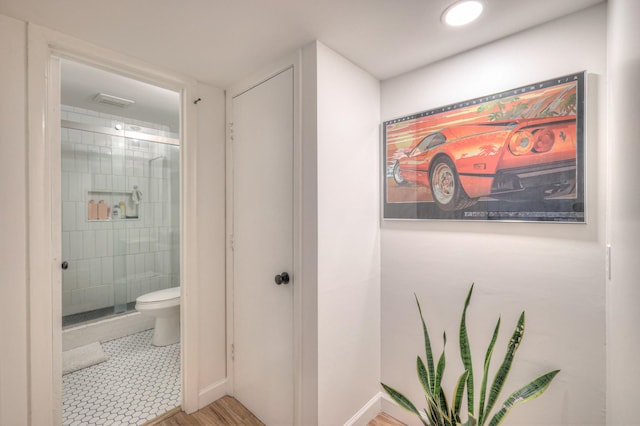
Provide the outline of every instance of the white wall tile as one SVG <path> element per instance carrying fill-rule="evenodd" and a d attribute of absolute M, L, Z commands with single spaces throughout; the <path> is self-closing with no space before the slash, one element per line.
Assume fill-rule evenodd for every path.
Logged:
<path fill-rule="evenodd" d="M 109 239 L 109 235 L 113 233 L 105 230 L 99 230 L 95 232 L 95 255 L 98 257 L 104 257 L 108 255 L 107 244 L 107 240 Z"/>
<path fill-rule="evenodd" d="M 82 139 L 80 130 L 72 129 L 68 129 L 68 141 L 73 143 L 77 143 L 81 142 Z"/>
<path fill-rule="evenodd" d="M 82 131 L 81 134 L 81 139 L 83 144 L 88 145 L 94 145 L 94 133 L 87 131 Z"/>
<path fill-rule="evenodd" d="M 93 177 L 93 183 L 94 189 L 99 191 L 103 191 L 107 189 L 107 175 L 99 174 L 94 174 Z"/>
<path fill-rule="evenodd" d="M 150 278 L 150 291 L 156 291 L 161 289 L 161 284 L 160 277 L 159 275 L 155 275 Z"/>
<path fill-rule="evenodd" d="M 105 174 L 109 174 L 109 175 L 113 173 L 112 166 L 111 153 L 111 149 L 108 147 L 100 147 L 100 155 L 101 173 Z"/>
<path fill-rule="evenodd" d="M 85 290 L 83 289 L 77 289 L 72 291 L 71 292 L 71 304 L 75 306 L 80 306 L 84 304 L 85 302 Z"/>
<path fill-rule="evenodd" d="M 74 266 L 76 266 L 71 261 L 69 269 L 62 271 L 62 290 L 69 292 L 77 288 L 77 271 Z"/>
<path fill-rule="evenodd" d="M 105 146 L 109 143 L 110 143 L 110 139 L 107 135 L 98 133 L 94 133 L 94 143 L 98 146 L 104 147 Z M 97 123 L 95 124 L 104 125 L 104 124 L 103 120 L 99 120 L 101 124 Z"/>
<path fill-rule="evenodd" d="M 124 191 L 127 189 L 126 182 L 126 178 L 125 176 L 113 175 L 112 178 L 113 186 L 113 190 L 116 191 Z"/>
<path fill-rule="evenodd" d="M 149 245 L 150 233 L 148 228 L 142 228 L 139 232 L 139 238 L 140 240 L 139 249 L 141 253 L 145 253 L 149 252 Z"/>
<path fill-rule="evenodd" d="M 63 260 L 69 260 L 70 256 L 70 237 L 69 232 L 63 232 L 65 231 L 61 232 L 61 245 L 62 251 L 61 255 Z"/>
<path fill-rule="evenodd" d="M 127 281 L 132 280 L 136 273 L 136 255 L 132 255 L 130 254 L 126 256 L 126 277 Z"/>
<path fill-rule="evenodd" d="M 127 243 L 128 249 L 128 253 L 132 254 L 136 254 L 140 252 L 140 233 L 139 229 L 132 229 L 134 228 L 126 230 L 128 231 L 128 238 Z"/>
<path fill-rule="evenodd" d="M 74 260 L 81 259 L 83 255 L 83 236 L 81 231 L 73 231 L 69 233 L 70 238 L 69 253 L 69 259 Z"/>
<path fill-rule="evenodd" d="M 114 256 L 114 245 L 115 233 L 116 232 L 112 231 L 111 232 L 107 231 L 106 233 L 106 237 L 107 251 L 106 256 L 110 257 Z"/>
<path fill-rule="evenodd" d="M 137 277 L 140 277 L 144 275 L 145 271 L 145 255 L 143 254 L 138 254 L 136 255 L 135 256 L 135 264 L 136 268 L 135 273 Z"/>
<path fill-rule="evenodd" d="M 72 172 L 68 174 L 68 201 L 80 201 L 84 198 L 81 190 L 82 185 L 81 174 L 77 172 Z"/>
<path fill-rule="evenodd" d="M 124 138 L 120 136 L 112 136 L 111 139 L 111 144 L 113 148 L 125 149 L 125 145 Z"/>
<path fill-rule="evenodd" d="M 76 211 L 76 217 L 75 230 L 85 230 L 89 229 L 89 224 L 87 220 L 88 216 L 88 202 L 86 203 L 83 201 L 74 202 Z"/>
<path fill-rule="evenodd" d="M 140 294 L 146 294 L 150 292 L 151 290 L 151 282 L 150 278 L 143 278 L 140 282 Z"/>
<path fill-rule="evenodd" d="M 153 210 L 154 226 L 159 227 L 163 226 L 163 207 L 161 203 L 153 203 Z"/>
<path fill-rule="evenodd" d="M 114 175 L 124 175 L 125 171 L 124 162 L 124 150 L 116 148 L 112 148 L 112 159 L 111 157 L 112 164 L 112 171 Z"/>
<path fill-rule="evenodd" d="M 90 264 L 90 280 L 91 286 L 98 286 L 102 284 L 102 263 L 100 258 L 93 258 L 89 260 Z"/>
<path fill-rule="evenodd" d="M 91 279 L 90 260 L 79 260 L 75 262 L 77 273 L 77 288 L 82 288 L 82 289 L 90 287 L 91 283 Z"/>
<path fill-rule="evenodd" d="M 86 197 L 86 194 L 94 188 L 92 188 L 93 184 L 92 175 L 89 173 L 83 173 L 82 176 L 82 188 L 83 196 Z"/>
<path fill-rule="evenodd" d="M 68 172 L 62 172 L 61 175 L 61 197 L 62 201 L 70 201 L 69 196 L 69 177 L 70 173 Z"/>
<path fill-rule="evenodd" d="M 76 206 L 74 202 L 68 201 L 62 202 L 62 231 L 72 231 L 76 229 Z"/>
<path fill-rule="evenodd" d="M 163 257 L 162 272 L 166 274 L 170 274 L 172 272 L 171 267 L 171 252 L 169 251 L 166 251 L 162 252 Z"/>
<path fill-rule="evenodd" d="M 99 147 L 91 145 L 87 147 L 87 152 L 89 164 L 89 171 L 93 173 L 101 173 L 101 167 L 99 155 Z"/>
<path fill-rule="evenodd" d="M 126 256 L 113 256 L 113 282 L 118 282 L 124 280 L 126 277 L 127 269 Z"/>
<path fill-rule="evenodd" d="M 158 229 L 156 228 L 150 228 L 149 231 L 149 251 L 152 252 L 156 252 L 158 249 Z"/>
<path fill-rule="evenodd" d="M 156 269 L 155 262 L 155 257 L 154 253 L 146 253 L 145 256 L 145 271 L 149 274 L 151 274 L 155 273 Z"/>
<path fill-rule="evenodd" d="M 71 291 L 62 291 L 62 314 L 63 316 L 71 314 L 72 312 L 70 308 L 72 307 Z"/>
<path fill-rule="evenodd" d="M 74 144 L 75 150 L 75 170 L 79 172 L 89 172 L 89 164 L 87 146 L 82 144 Z"/>
<path fill-rule="evenodd" d="M 83 231 L 83 257 L 84 259 L 95 257 L 95 231 Z"/>
<path fill-rule="evenodd" d="M 160 281 L 160 287 L 161 289 L 165 289 L 170 287 L 170 281 L 169 276 L 165 275 L 160 275 L 159 279 Z"/>
<path fill-rule="evenodd" d="M 114 248 L 114 255 L 123 255 L 128 254 L 127 249 L 127 229 L 118 229 L 114 231 L 115 235 Z"/>
<path fill-rule="evenodd" d="M 75 152 L 73 148 L 73 144 L 65 143 L 61 143 L 61 170 L 69 172 L 70 171 L 75 171 Z"/>
<path fill-rule="evenodd" d="M 102 276 L 101 280 L 103 285 L 113 283 L 114 279 L 114 261 L 113 257 L 105 257 L 101 259 L 101 266 Z"/>

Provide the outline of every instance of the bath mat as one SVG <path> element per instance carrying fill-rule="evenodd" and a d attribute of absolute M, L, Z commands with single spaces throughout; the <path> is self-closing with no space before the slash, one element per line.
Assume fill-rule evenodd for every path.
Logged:
<path fill-rule="evenodd" d="M 76 348 L 63 352 L 62 357 L 62 363 L 63 375 L 98 364 L 107 360 L 107 357 L 104 352 L 100 343 L 96 342 L 94 343 Z"/>

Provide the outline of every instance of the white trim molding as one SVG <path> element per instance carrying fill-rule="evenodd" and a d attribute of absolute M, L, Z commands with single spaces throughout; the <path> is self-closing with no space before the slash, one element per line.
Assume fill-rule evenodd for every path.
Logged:
<path fill-rule="evenodd" d="M 198 409 L 203 408 L 215 401 L 223 397 L 228 394 L 227 388 L 228 380 L 225 378 L 206 387 L 200 390 L 198 400 Z"/>
<path fill-rule="evenodd" d="M 352 418 L 345 422 L 344 426 L 365 426 L 378 415 L 381 411 L 381 401 L 383 397 L 383 393 L 379 392 L 366 403 Z"/>
<path fill-rule="evenodd" d="M 28 173 L 28 270 L 29 330 L 29 400 L 31 425 L 60 425 L 62 420 L 61 339 L 61 316 L 60 229 L 52 224 L 60 222 L 60 131 L 59 95 L 60 85 L 58 58 L 68 58 L 178 92 L 181 98 L 181 274 L 182 307 L 181 311 L 182 341 L 182 408 L 188 412 L 197 411 L 199 398 L 198 381 L 198 318 L 196 173 L 197 122 L 195 106 L 191 100 L 194 96 L 196 83 L 193 79 L 173 73 L 160 71 L 155 67 L 129 57 L 36 25 L 28 23 L 27 83 Z"/>

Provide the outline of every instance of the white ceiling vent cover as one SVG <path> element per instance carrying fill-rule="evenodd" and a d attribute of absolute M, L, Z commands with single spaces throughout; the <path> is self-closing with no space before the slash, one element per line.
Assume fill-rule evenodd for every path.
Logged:
<path fill-rule="evenodd" d="M 115 96 L 102 93 L 99 93 L 94 97 L 94 101 L 98 103 L 105 104 L 122 108 L 129 106 L 135 103 L 135 101 Z"/>

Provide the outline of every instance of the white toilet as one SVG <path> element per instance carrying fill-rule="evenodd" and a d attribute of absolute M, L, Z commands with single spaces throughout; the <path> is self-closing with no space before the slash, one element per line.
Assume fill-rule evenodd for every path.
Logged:
<path fill-rule="evenodd" d="M 155 324 L 153 337 L 151 343 L 155 346 L 164 346 L 180 342 L 180 287 L 173 287 L 152 292 L 139 296 L 136 300 L 135 309 L 145 315 L 155 317 Z"/>

